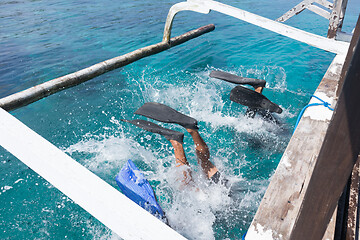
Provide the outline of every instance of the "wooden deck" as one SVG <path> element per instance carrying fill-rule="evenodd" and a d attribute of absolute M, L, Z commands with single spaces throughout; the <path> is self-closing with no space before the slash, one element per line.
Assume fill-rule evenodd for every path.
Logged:
<path fill-rule="evenodd" d="M 313 170 L 315 161 L 319 153 L 333 112 L 329 109 L 322 106 L 315 106 L 307 109 L 304 114 L 291 140 L 280 162 L 255 216 L 252 224 L 247 235 L 246 239 L 289 239 L 289 235 L 301 206 L 304 195 Z M 314 95 L 319 97 L 335 106 L 336 102 L 335 95 L 340 77 L 341 70 L 344 62 L 344 56 L 337 55 L 332 62 Z M 259 238 L 260 235 L 266 238 Z"/>
<path fill-rule="evenodd" d="M 360 33 L 360 17 L 346 59 L 344 55 L 337 55 L 332 62 L 314 95 L 330 104 L 334 111 L 322 105 L 309 107 L 305 112 L 281 160 L 259 207 L 248 232 L 246 239 L 321 239 L 327 227 L 325 239 L 334 239 L 334 212 L 338 201 L 345 187 L 359 154 L 360 146 L 360 129 L 357 125 L 360 121 L 360 109 L 358 105 L 360 101 L 360 75 L 359 71 L 360 45 L 359 37 Z M 353 211 L 346 214 L 356 219 L 357 203 L 357 195 L 353 190 L 352 195 L 356 202 L 351 203 Z M 353 171 L 354 184 L 356 189 L 359 174 Z M 344 222 L 354 229 L 354 222 L 348 220 Z M 313 97 L 309 103 L 321 102 Z M 332 215 L 333 221 L 328 225 Z M 344 201 L 348 203 L 348 196 Z"/>

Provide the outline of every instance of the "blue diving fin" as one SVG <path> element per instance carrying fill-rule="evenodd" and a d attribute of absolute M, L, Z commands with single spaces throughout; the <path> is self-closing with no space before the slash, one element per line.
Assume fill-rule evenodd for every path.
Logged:
<path fill-rule="evenodd" d="M 116 177 L 117 184 L 125 196 L 126 196 L 130 199 L 149 212 L 158 218 L 166 221 L 165 215 L 162 209 L 158 203 L 156 197 L 152 188 L 148 181 L 141 172 L 131 160 L 128 160 L 120 171 Z"/>

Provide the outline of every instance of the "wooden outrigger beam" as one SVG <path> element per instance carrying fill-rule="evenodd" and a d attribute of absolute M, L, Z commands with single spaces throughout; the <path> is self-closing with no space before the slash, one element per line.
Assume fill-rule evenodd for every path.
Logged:
<path fill-rule="evenodd" d="M 214 24 L 210 24 L 188 32 L 179 36 L 173 38 L 169 41 L 165 41 L 139 49 L 121 56 L 110 59 L 73 73 L 51 80 L 25 90 L 0 99 L 0 108 L 10 111 L 24 106 L 43 98 L 62 90 L 66 89 L 84 82 L 96 77 L 107 72 L 127 65 L 138 60 L 158 53 L 197 37 L 214 30 L 215 28 Z"/>
<path fill-rule="evenodd" d="M 333 106 L 337 103 L 334 112 L 323 106 L 310 107 L 305 112 L 279 164 L 249 229 L 246 239 L 289 239 L 293 240 L 308 239 L 322 239 L 344 187 L 347 182 L 360 151 L 360 93 L 360 17 L 359 17 L 345 62 L 341 55 L 336 56 L 325 75 L 314 95 L 321 98 Z"/>
<path fill-rule="evenodd" d="M 186 0 L 188 1 L 178 3 L 172 6 L 170 10 L 166 21 L 163 40 L 168 42 L 170 39 L 172 22 L 176 14 L 181 11 L 187 11 L 189 10 L 201 13 L 208 13 L 212 10 L 231 16 L 252 24 L 290 38 L 333 53 L 346 55 L 349 46 L 349 42 L 338 41 L 334 39 L 331 39 L 307 32 L 287 25 L 261 16 L 215 1 L 209 0 Z"/>

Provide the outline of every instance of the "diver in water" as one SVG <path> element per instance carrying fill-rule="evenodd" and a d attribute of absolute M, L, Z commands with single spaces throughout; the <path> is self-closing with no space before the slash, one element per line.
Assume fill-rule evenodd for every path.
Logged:
<path fill-rule="evenodd" d="M 220 173 L 214 164 L 210 160 L 210 153 L 207 145 L 198 132 L 197 120 L 181 113 L 163 104 L 150 102 L 145 104 L 136 111 L 135 114 L 141 115 L 161 122 L 178 124 L 184 127 L 191 136 L 194 142 L 198 162 L 202 169 L 206 177 L 215 183 L 219 183 L 226 185 L 227 181 L 226 179 L 220 177 Z M 133 120 L 123 120 L 122 121 L 128 122 L 145 130 L 162 135 L 173 145 L 177 166 L 189 166 L 183 146 L 183 141 L 184 133 L 164 128 L 154 123 L 144 120 L 137 119 Z M 183 184 L 189 184 L 192 180 L 190 168 L 184 172 Z"/>
<path fill-rule="evenodd" d="M 279 114 L 283 111 L 278 105 L 272 102 L 263 95 L 262 92 L 266 84 L 266 80 L 259 79 L 240 77 L 226 72 L 218 71 L 213 71 L 210 73 L 210 77 L 220 79 L 231 83 L 238 84 L 236 87 L 231 90 L 230 96 L 230 100 L 232 101 L 248 107 L 245 115 L 250 118 L 254 118 L 256 114 L 260 115 L 264 120 L 278 124 L 279 124 L 278 120 L 271 114 L 274 112 Z M 246 85 L 244 84 L 252 86 L 255 89 L 253 90 L 240 86 L 241 85 Z"/>
<path fill-rule="evenodd" d="M 210 182 L 219 183 L 227 187 L 228 180 L 223 178 L 217 168 L 210 160 L 210 153 L 207 145 L 198 132 L 197 120 L 181 113 L 164 104 L 149 102 L 140 107 L 135 113 L 161 122 L 178 124 L 184 127 L 191 136 L 194 142 L 199 165 Z M 143 175 L 135 172 L 138 171 L 133 161 L 129 160 L 120 171 L 116 178 L 117 183 L 124 194 L 136 203 L 164 222 L 169 225 L 169 222 L 164 211 L 163 211 L 156 198 L 155 194 L 150 185 Z M 176 164 L 177 167 L 183 167 L 181 179 L 178 180 L 185 186 L 194 187 L 191 170 L 184 151 L 183 144 L 184 133 L 164 128 L 152 122 L 140 119 L 130 120 L 121 119 L 122 121 L 130 123 L 147 131 L 159 134 L 165 137 L 173 145 Z M 195 187 L 195 191 L 201 190 Z"/>

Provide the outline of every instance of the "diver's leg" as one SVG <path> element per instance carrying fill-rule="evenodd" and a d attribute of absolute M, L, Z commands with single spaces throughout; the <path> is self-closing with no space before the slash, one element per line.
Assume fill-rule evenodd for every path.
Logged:
<path fill-rule="evenodd" d="M 189 164 L 186 158 L 186 156 L 183 147 L 182 143 L 179 142 L 175 140 L 170 140 L 170 142 L 172 145 L 174 149 L 174 152 L 176 160 L 177 166 L 187 165 L 188 166 Z"/>
<path fill-rule="evenodd" d="M 262 92 L 264 87 L 258 86 L 259 87 L 254 87 L 255 92 L 257 92 L 261 94 L 262 94 Z"/>
<path fill-rule="evenodd" d="M 177 167 L 184 166 L 189 166 L 189 164 L 186 158 L 186 157 L 182 143 L 179 142 L 175 140 L 169 140 L 172 145 L 174 149 L 174 153 L 176 161 L 176 165 Z M 184 176 L 182 182 L 186 185 L 193 180 L 192 179 L 190 168 L 189 170 L 188 168 L 182 172 Z"/>
<path fill-rule="evenodd" d="M 165 137 L 171 143 L 174 148 L 174 150 L 177 166 L 189 165 L 186 158 L 182 143 L 183 143 L 183 139 L 184 135 L 183 133 L 164 128 L 158 125 L 148 121 L 144 120 L 137 119 L 133 120 L 128 120 L 122 119 L 122 121 L 130 123 L 141 128 L 150 132 L 156 133 L 161 135 Z M 185 168 L 187 169 L 183 171 L 184 176 L 182 181 L 185 185 L 189 183 L 192 179 L 191 176 L 191 172 L 189 168 Z"/>
<path fill-rule="evenodd" d="M 203 139 L 201 137 L 197 130 L 193 129 L 187 129 L 187 130 L 191 135 L 193 139 L 195 145 L 196 153 L 200 165 L 203 171 L 209 179 L 213 177 L 218 171 L 218 170 L 214 164 L 209 160 L 210 156 L 209 149 L 207 145 Z"/>

